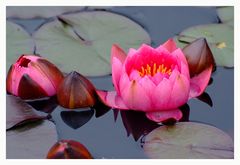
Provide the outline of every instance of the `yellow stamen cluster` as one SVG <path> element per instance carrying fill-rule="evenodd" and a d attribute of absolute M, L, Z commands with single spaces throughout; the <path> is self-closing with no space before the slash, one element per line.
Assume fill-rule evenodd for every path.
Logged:
<path fill-rule="evenodd" d="M 151 67 L 148 63 L 145 67 L 143 65 L 139 71 L 140 76 L 142 76 L 142 77 L 146 75 L 154 76 L 157 73 L 168 74 L 170 75 L 172 71 L 172 70 L 168 68 L 163 64 L 157 66 L 157 65 L 155 62 Z"/>

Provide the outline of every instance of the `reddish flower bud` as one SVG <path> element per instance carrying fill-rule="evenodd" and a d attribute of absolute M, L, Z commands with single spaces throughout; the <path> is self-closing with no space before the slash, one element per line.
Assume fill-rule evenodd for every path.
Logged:
<path fill-rule="evenodd" d="M 47 155 L 47 159 L 91 159 L 93 158 L 87 149 L 80 143 L 76 141 L 70 140 L 61 140 L 52 146 Z"/>
<path fill-rule="evenodd" d="M 60 82 L 62 81 L 63 77 L 63 75 L 61 71 L 54 65 L 45 59 L 42 58 L 38 56 L 32 55 L 23 55 L 22 54 L 16 62 L 16 63 L 11 66 L 8 72 L 7 79 L 7 92 L 20 97 L 23 99 L 35 99 L 43 97 L 51 96 L 55 95 Z"/>
<path fill-rule="evenodd" d="M 58 101 L 60 105 L 66 108 L 74 109 L 75 108 L 89 107 L 94 105 L 96 101 L 95 97 L 96 97 L 95 89 L 91 82 L 83 76 L 80 74 L 74 71 L 67 75 L 60 85 L 58 91 L 57 90 L 57 95 Z"/>

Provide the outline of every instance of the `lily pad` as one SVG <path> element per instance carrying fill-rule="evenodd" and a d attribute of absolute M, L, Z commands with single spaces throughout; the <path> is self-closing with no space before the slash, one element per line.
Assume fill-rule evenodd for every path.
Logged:
<path fill-rule="evenodd" d="M 229 159 L 234 157 L 234 152 L 233 154 L 234 146 L 231 137 L 224 132 L 220 130 L 215 127 L 204 124 L 197 123 L 191 122 L 181 122 L 173 126 L 161 126 L 150 133 L 146 136 L 144 146 L 144 150 L 147 155 L 151 158 L 163 158 L 188 159 Z"/>
<path fill-rule="evenodd" d="M 218 66 L 233 67 L 234 65 L 234 53 L 233 28 L 227 25 L 223 24 L 208 24 L 206 25 L 200 25 L 188 28 L 180 33 L 178 39 L 179 41 L 189 43 L 199 38 L 206 38 L 206 39 L 215 59 L 215 61 Z"/>
<path fill-rule="evenodd" d="M 8 18 L 11 17 L 24 19 L 39 18 L 47 18 L 63 14 L 64 13 L 74 12 L 82 10 L 85 7 L 81 6 L 43 6 L 8 6 L 6 12 Z"/>
<path fill-rule="evenodd" d="M 7 159 L 42 159 L 46 158 L 48 151 L 53 144 L 57 142 L 57 135 L 55 126 L 52 122 L 48 121 L 43 121 L 45 122 L 36 122 L 33 124 L 28 124 L 23 127 L 18 128 L 13 130 L 7 131 L 6 136 L 6 155 Z"/>
<path fill-rule="evenodd" d="M 233 26 L 234 22 L 234 7 L 232 6 L 228 6 L 224 7 L 217 7 L 217 12 L 220 19 L 222 23 L 223 23 Z"/>
<path fill-rule="evenodd" d="M 111 73 L 110 58 L 110 51 L 113 44 L 116 43 L 126 50 L 139 47 L 143 43 L 151 43 L 150 38 L 147 32 L 142 27 L 131 20 L 123 16 L 109 12 L 101 11 L 93 11 L 89 12 L 82 12 L 75 14 L 61 15 L 63 16 L 58 17 L 53 21 L 45 24 L 39 28 L 34 35 L 36 43 L 36 53 L 48 59 L 58 66 L 63 72 L 69 72 L 74 70 L 86 76 L 97 76 L 109 74 Z"/>
<path fill-rule="evenodd" d="M 34 108 L 33 108 L 25 102 L 19 98 L 11 95 L 7 95 L 6 98 L 6 128 L 7 130 L 20 125 L 25 124 L 29 122 L 37 121 L 42 120 L 46 118 L 47 114 L 35 111 Z"/>
<path fill-rule="evenodd" d="M 20 26 L 14 23 L 7 21 L 6 26 L 6 49 L 7 54 L 6 58 L 6 62 L 7 72 L 11 65 L 11 64 L 15 63 L 19 56 L 23 54 L 33 54 L 34 50 L 34 44 L 33 40 L 29 34 Z"/>
<path fill-rule="evenodd" d="M 182 49 L 183 48 L 189 44 L 189 42 L 183 42 L 178 40 L 178 36 L 174 36 L 173 39 L 177 45 L 177 47 Z"/>

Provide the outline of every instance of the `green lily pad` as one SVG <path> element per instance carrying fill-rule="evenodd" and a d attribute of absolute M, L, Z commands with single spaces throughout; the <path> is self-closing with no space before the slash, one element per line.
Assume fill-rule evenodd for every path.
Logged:
<path fill-rule="evenodd" d="M 64 13 L 74 12 L 82 10 L 85 7 L 83 6 L 26 6 L 8 6 L 6 12 L 7 17 L 9 18 L 9 17 L 25 19 L 40 18 L 47 18 L 63 14 Z"/>
<path fill-rule="evenodd" d="M 6 155 L 7 159 L 42 159 L 46 158 L 48 151 L 51 147 L 51 146 L 57 142 L 57 134 L 55 126 L 52 122 L 46 120 L 46 121 L 41 122 L 37 122 L 30 124 L 28 124 L 22 127 L 13 130 L 7 131 L 6 136 Z"/>
<path fill-rule="evenodd" d="M 227 25 L 223 24 L 208 24 L 206 25 L 200 25 L 188 28 L 180 33 L 178 39 L 179 41 L 184 42 L 190 43 L 191 42 L 198 38 L 206 38 L 207 41 L 213 54 L 215 61 L 218 66 L 233 67 L 234 65 L 234 53 L 233 28 Z"/>
<path fill-rule="evenodd" d="M 180 122 L 175 125 L 171 126 L 161 126 L 157 128 L 151 132 L 146 136 L 144 145 L 143 147 L 146 154 L 151 158 L 164 158 L 171 159 L 169 158 L 182 159 L 231 159 L 235 156 L 233 152 L 234 146 L 231 137 L 224 132 L 220 130 L 215 127 L 204 124 L 197 123 L 191 122 Z"/>
<path fill-rule="evenodd" d="M 182 42 L 178 40 L 178 36 L 174 36 L 173 39 L 177 45 L 177 47 L 182 49 L 183 48 L 190 43 L 186 42 Z"/>
<path fill-rule="evenodd" d="M 222 23 L 225 23 L 229 25 L 233 26 L 234 22 L 234 7 L 232 6 L 227 6 L 225 7 L 217 7 L 217 12 L 220 19 Z"/>
<path fill-rule="evenodd" d="M 123 49 L 127 50 L 130 48 L 137 48 L 143 43 L 151 43 L 150 38 L 147 32 L 142 27 L 131 20 L 123 16 L 109 12 L 99 11 L 94 11 L 90 12 L 82 12 L 75 14 L 63 15 L 52 22 L 44 24 L 34 35 L 36 43 L 36 53 L 48 59 L 58 66 L 63 72 L 69 72 L 74 70 L 86 76 L 97 76 L 111 74 L 110 57 L 111 46 L 115 43 L 119 44 Z"/>
<path fill-rule="evenodd" d="M 33 54 L 34 50 L 34 43 L 30 35 L 20 26 L 12 22 L 7 21 L 6 26 L 6 49 L 7 54 L 6 59 L 6 66 L 7 72 L 11 65 L 11 64 L 15 63 L 19 56 L 23 54 Z"/>

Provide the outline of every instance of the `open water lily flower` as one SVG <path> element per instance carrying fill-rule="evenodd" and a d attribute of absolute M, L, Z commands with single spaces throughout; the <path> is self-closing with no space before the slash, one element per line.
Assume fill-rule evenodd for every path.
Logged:
<path fill-rule="evenodd" d="M 175 42 L 171 39 L 161 45 L 156 49 L 144 44 L 137 50 L 130 49 L 127 56 L 122 49 L 116 45 L 113 45 L 111 53 L 112 75 L 113 83 L 116 91 L 104 92 L 106 91 L 97 91 L 102 101 L 109 106 L 124 110 L 134 110 L 146 112 L 146 116 L 150 119 L 157 122 L 161 122 L 171 118 L 177 120 L 182 119 L 182 114 L 178 107 L 183 105 L 191 98 L 196 97 L 203 93 L 207 85 L 211 75 L 212 67 L 203 71 L 195 77 L 190 78 L 189 67 L 185 56 L 180 48 L 177 48 Z"/>

